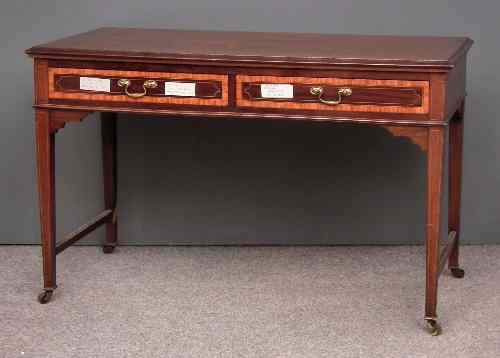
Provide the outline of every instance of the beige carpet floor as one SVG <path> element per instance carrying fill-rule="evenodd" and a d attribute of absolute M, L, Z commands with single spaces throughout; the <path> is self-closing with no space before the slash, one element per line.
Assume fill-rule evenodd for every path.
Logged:
<path fill-rule="evenodd" d="M 0 357 L 86 357 L 166 357 L 171 358 L 284 357 L 365 357 L 402 358 L 441 357 L 494 358 L 500 356 L 500 246 L 471 246 L 463 248 L 462 254 L 466 277 L 461 280 L 444 273 L 440 280 L 439 313 L 444 335 L 432 337 L 423 329 L 424 247 L 120 247 L 111 255 L 104 255 L 97 247 L 73 247 L 61 254 L 58 263 L 59 288 L 49 305 L 39 305 L 35 299 L 41 284 L 39 246 L 0 246 Z"/>

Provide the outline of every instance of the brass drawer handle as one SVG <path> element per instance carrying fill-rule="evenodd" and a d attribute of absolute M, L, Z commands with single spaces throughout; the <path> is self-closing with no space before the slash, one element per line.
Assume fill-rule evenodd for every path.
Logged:
<path fill-rule="evenodd" d="M 309 92 L 313 95 L 318 96 L 318 99 L 321 103 L 329 105 L 336 105 L 340 104 L 342 100 L 342 96 L 349 96 L 353 93 L 351 88 L 339 88 L 337 92 L 338 98 L 337 100 L 326 100 L 322 98 L 324 91 L 323 87 L 311 87 Z"/>
<path fill-rule="evenodd" d="M 137 93 L 132 93 L 128 91 L 129 86 L 131 85 L 131 81 L 127 79 L 120 79 L 117 83 L 119 87 L 124 87 L 124 92 L 125 90 L 126 95 L 132 98 L 139 98 L 144 97 L 147 93 L 147 89 L 152 89 L 158 87 L 158 83 L 154 80 L 148 80 L 144 81 L 143 86 L 143 92 Z"/>

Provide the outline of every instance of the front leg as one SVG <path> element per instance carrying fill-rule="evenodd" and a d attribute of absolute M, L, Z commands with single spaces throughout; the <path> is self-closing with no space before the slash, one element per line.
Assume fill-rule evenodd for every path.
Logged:
<path fill-rule="evenodd" d="M 43 269 L 44 289 L 38 297 L 38 301 L 43 304 L 49 302 L 56 287 L 56 253 L 55 230 L 56 223 L 55 202 L 55 131 L 52 126 L 49 111 L 36 109 L 36 135 L 37 165 L 40 217 L 41 231 L 41 238 L 43 262 Z"/>
<path fill-rule="evenodd" d="M 441 205 L 442 198 L 443 176 L 444 153 L 446 132 L 446 127 L 430 127 L 428 130 L 428 154 L 427 177 L 427 219 L 426 242 L 426 290 L 425 313 L 425 319 L 432 335 L 438 335 L 440 332 L 440 327 L 437 321 L 437 312 L 436 314 L 439 271 L 439 264 L 440 256 L 439 247 L 440 239 L 442 210 Z"/>

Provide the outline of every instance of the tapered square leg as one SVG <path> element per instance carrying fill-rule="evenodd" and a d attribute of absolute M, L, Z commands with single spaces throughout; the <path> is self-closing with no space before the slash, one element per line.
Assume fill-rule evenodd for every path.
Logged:
<path fill-rule="evenodd" d="M 116 125 L 117 117 L 116 113 L 101 113 L 101 120 L 102 146 L 103 176 L 104 174 L 104 195 L 105 209 L 113 210 L 113 214 L 109 221 L 106 224 L 106 233 L 105 242 L 103 246 L 103 253 L 112 253 L 117 243 L 117 215 L 116 211 L 117 191 L 117 173 L 116 138 Z"/>
<path fill-rule="evenodd" d="M 427 220 L 426 243 L 426 287 L 425 318 L 433 335 L 439 334 L 440 328 L 437 322 L 437 300 L 439 269 L 439 261 L 440 257 L 439 246 L 442 210 L 441 206 L 443 182 L 443 174 L 444 154 L 446 131 L 446 127 L 432 127 L 428 129 L 428 154 L 427 177 Z"/>
<path fill-rule="evenodd" d="M 56 287 L 56 253 L 55 230 L 56 223 L 55 202 L 55 135 L 51 127 L 49 110 L 36 110 L 36 141 L 37 163 L 38 184 L 42 248 L 43 266 L 44 291 L 39 295 L 38 299 L 40 303 L 46 303 L 50 300 L 53 291 Z"/>
<path fill-rule="evenodd" d="M 463 132 L 464 124 L 464 102 L 453 118 L 450 123 L 449 156 L 449 203 L 448 226 L 449 231 L 456 231 L 456 240 L 449 257 L 448 265 L 453 276 L 459 278 L 464 277 L 464 270 L 459 265 L 459 248 L 460 226 L 461 189 L 462 173 Z"/>

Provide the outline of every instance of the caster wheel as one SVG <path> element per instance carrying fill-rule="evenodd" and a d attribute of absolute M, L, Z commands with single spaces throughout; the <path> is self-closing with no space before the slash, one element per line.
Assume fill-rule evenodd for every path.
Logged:
<path fill-rule="evenodd" d="M 42 304 L 45 304 L 49 302 L 53 294 L 53 291 L 51 290 L 43 290 L 38 296 L 38 302 Z"/>
<path fill-rule="evenodd" d="M 430 319 L 432 320 L 426 320 L 427 325 L 427 329 L 432 336 L 436 336 L 440 335 L 442 331 L 441 326 L 436 322 L 438 321 L 434 320 Z"/>
<path fill-rule="evenodd" d="M 108 254 L 114 253 L 113 252 L 115 248 L 115 246 L 107 245 L 106 245 L 102 247 L 103 253 Z"/>
<path fill-rule="evenodd" d="M 450 268 L 451 273 L 453 277 L 458 278 L 463 278 L 465 274 L 465 271 L 462 269 L 458 267 L 452 267 L 454 268 Z"/>

